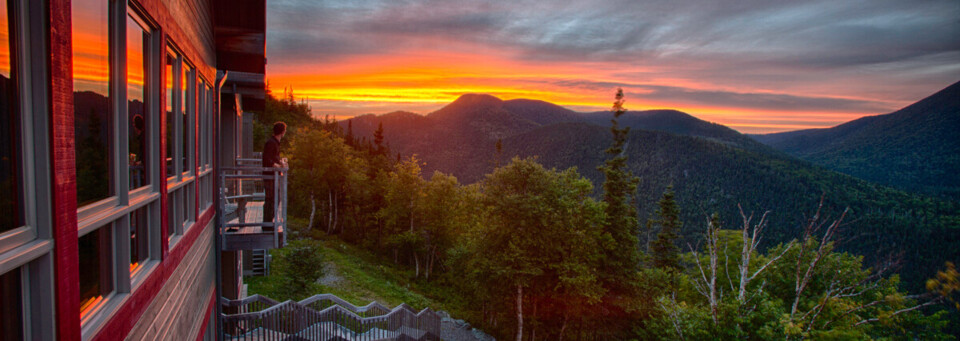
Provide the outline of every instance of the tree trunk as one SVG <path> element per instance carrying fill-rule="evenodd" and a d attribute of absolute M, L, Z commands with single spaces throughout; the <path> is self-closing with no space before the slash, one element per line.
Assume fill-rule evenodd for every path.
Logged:
<path fill-rule="evenodd" d="M 558 341 L 562 341 L 563 339 L 564 333 L 567 326 L 568 318 L 568 314 L 566 313 L 564 313 L 564 317 L 562 325 L 560 329 L 559 334 Z"/>
<path fill-rule="evenodd" d="M 532 307 L 533 305 L 532 317 L 534 321 L 531 332 L 531 336 L 530 340 L 535 341 L 536 339 L 536 328 L 539 321 L 538 322 L 537 315 L 537 304 L 536 300 L 532 298 Z"/>
<path fill-rule="evenodd" d="M 518 324 L 516 337 L 516 341 L 522 341 L 523 318 L 522 305 L 522 286 L 519 284 L 517 284 L 517 296 L 516 300 L 517 308 L 517 322 Z"/>
<path fill-rule="evenodd" d="M 332 206 L 333 198 L 332 194 L 332 190 L 328 190 L 328 209 L 327 226 L 326 230 L 328 235 L 332 233 L 333 213 Z"/>
<path fill-rule="evenodd" d="M 716 231 L 714 231 L 713 234 L 711 258 L 711 265 L 710 292 L 711 296 L 710 301 L 711 309 L 714 325 L 718 326 L 718 300 L 716 284 L 718 269 L 718 263 Z"/>
<path fill-rule="evenodd" d="M 314 195 L 311 192 L 310 197 L 311 205 L 311 209 L 309 217 L 308 230 L 312 229 L 314 221 L 316 210 L 316 203 Z"/>
<path fill-rule="evenodd" d="M 414 252 L 415 268 L 415 278 L 419 278 L 420 269 L 420 265 L 419 258 L 416 252 Z"/>
<path fill-rule="evenodd" d="M 749 222 L 747 221 L 744 225 L 742 233 L 742 239 L 743 243 L 740 268 L 740 280 L 738 294 L 738 301 L 742 304 L 745 300 L 746 287 L 749 280 L 749 261 L 750 263 L 752 241 L 749 237 Z"/>

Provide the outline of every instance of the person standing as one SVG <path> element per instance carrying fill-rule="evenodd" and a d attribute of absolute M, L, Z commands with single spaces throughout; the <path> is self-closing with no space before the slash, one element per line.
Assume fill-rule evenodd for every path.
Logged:
<path fill-rule="evenodd" d="M 273 126 L 273 134 L 267 141 L 264 146 L 262 156 L 262 167 L 287 167 L 286 161 L 280 158 L 280 140 L 284 137 L 286 130 L 286 123 L 277 121 Z M 273 222 L 276 208 L 275 187 L 274 189 L 275 180 L 272 179 L 264 181 L 265 197 L 265 201 L 263 209 L 263 222 Z M 274 175 L 279 176 L 280 172 L 264 171 L 263 175 Z M 264 231 L 273 231 L 273 226 L 261 228 Z"/>

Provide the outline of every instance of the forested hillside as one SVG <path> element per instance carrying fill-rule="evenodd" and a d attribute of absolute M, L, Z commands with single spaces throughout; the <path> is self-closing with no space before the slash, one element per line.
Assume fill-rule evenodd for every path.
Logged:
<path fill-rule="evenodd" d="M 754 136 L 757 140 L 802 159 L 863 179 L 908 191 L 944 197 L 955 201 L 960 200 L 960 126 L 960 81 L 918 102 L 890 114 L 865 117 L 826 129 L 812 129 Z"/>

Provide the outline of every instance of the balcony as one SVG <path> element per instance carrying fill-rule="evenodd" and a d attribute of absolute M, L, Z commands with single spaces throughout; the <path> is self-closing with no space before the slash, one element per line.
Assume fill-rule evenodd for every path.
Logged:
<path fill-rule="evenodd" d="M 238 167 L 221 167 L 219 177 L 220 185 L 218 225 L 221 235 L 221 250 L 227 251 L 280 248 L 285 245 L 288 168 L 259 167 L 260 160 L 248 159 L 237 159 Z M 275 213 L 273 219 L 264 220 L 264 213 L 272 208 Z M 266 202 L 268 191 L 275 199 L 271 205 Z"/>
<path fill-rule="evenodd" d="M 404 303 L 392 309 L 375 302 L 359 308 L 331 294 L 321 294 L 297 302 L 293 301 L 279 302 L 257 295 L 238 300 L 221 299 L 222 315 L 222 335 L 222 340 L 441 340 L 442 320 L 438 314 L 428 308 L 418 312 Z"/>

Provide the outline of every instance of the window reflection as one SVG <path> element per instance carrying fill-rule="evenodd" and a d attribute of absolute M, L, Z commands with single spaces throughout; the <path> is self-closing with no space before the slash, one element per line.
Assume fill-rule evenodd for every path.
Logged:
<path fill-rule="evenodd" d="M 110 152 L 111 121 L 109 103 L 108 20 L 108 2 L 99 0 L 75 0 L 72 4 L 72 20 L 74 97 L 75 149 L 78 207 L 109 197 L 112 192 L 112 172 Z"/>
<path fill-rule="evenodd" d="M 183 207 L 183 215 L 181 224 L 184 231 L 188 226 L 190 221 L 193 221 L 193 213 L 194 201 L 192 197 L 193 189 L 193 183 L 183 188 L 185 189 L 181 191 L 183 193 L 181 198 Z"/>
<path fill-rule="evenodd" d="M 79 273 L 80 285 L 80 300 L 81 316 L 85 315 L 96 308 L 101 301 L 113 290 L 113 273 L 111 268 L 112 248 L 110 234 L 111 224 L 79 237 L 79 269 L 83 269 Z"/>
<path fill-rule="evenodd" d="M 141 267 L 144 262 L 148 259 L 149 253 L 149 224 L 148 207 L 143 207 L 130 214 L 130 261 L 131 275 L 134 275 Z"/>
<path fill-rule="evenodd" d="M 149 158 L 147 157 L 146 120 L 144 99 L 145 79 L 147 72 L 145 58 L 149 40 L 149 35 L 133 17 L 127 17 L 127 83 L 129 135 L 129 154 L 130 190 L 148 185 L 147 169 L 149 169 Z"/>
<path fill-rule="evenodd" d="M 22 223 L 20 216 L 19 204 L 21 191 L 17 188 L 19 168 L 19 149 L 17 145 L 19 140 L 18 118 L 16 88 L 15 83 L 12 79 L 12 69 L 10 43 L 9 38 L 12 26 L 9 21 L 6 1 L 0 1 L 0 192 L 7 195 L 0 195 L 0 233 L 19 227 Z"/>
<path fill-rule="evenodd" d="M 167 207 L 168 218 L 167 231 L 167 237 L 169 238 L 173 236 L 176 232 L 176 227 L 178 222 L 176 218 L 177 217 L 176 213 L 177 209 L 175 203 L 177 203 L 179 191 L 168 194 L 168 203 L 171 203 Z"/>
<path fill-rule="evenodd" d="M 191 171 L 193 151 L 191 140 L 194 134 L 193 130 L 191 129 L 194 105 L 194 92 L 193 88 L 194 84 L 193 80 L 194 72 L 190 66 L 184 63 L 182 67 L 183 71 L 181 80 L 182 98 L 182 141 L 182 172 L 187 173 Z"/>
<path fill-rule="evenodd" d="M 175 166 L 173 162 L 175 156 L 174 153 L 175 136 L 174 125 L 175 119 L 173 111 L 175 101 L 174 96 L 174 66 L 177 62 L 177 58 L 175 54 L 168 49 L 164 71 L 165 92 L 166 98 L 165 102 L 166 112 L 166 134 L 165 138 L 166 144 L 166 174 L 168 177 L 176 175 Z"/>

